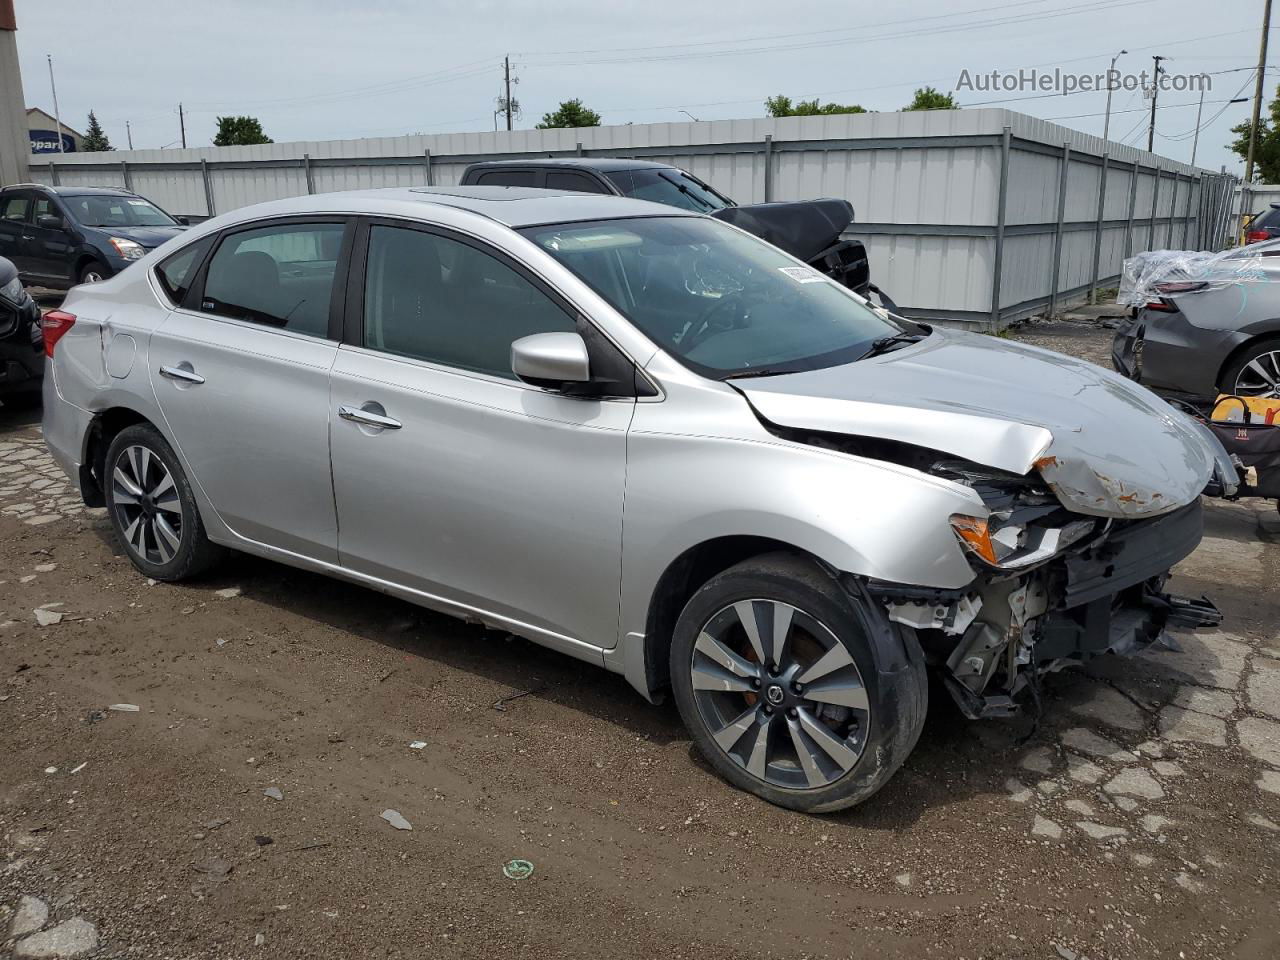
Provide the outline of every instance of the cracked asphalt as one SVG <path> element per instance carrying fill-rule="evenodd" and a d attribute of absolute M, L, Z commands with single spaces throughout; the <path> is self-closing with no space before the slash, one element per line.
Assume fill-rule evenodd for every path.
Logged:
<path fill-rule="evenodd" d="M 968 723 L 937 697 L 917 750 L 886 790 L 852 812 L 813 818 L 779 810 L 729 788 L 696 756 L 672 706 L 649 707 L 621 679 L 525 642 L 446 618 L 356 587 L 240 556 L 196 584 L 148 585 L 118 552 L 103 514 L 77 504 L 42 448 L 37 412 L 0 410 L 0 955 L 195 958 L 642 957 L 1143 958 L 1271 960 L 1280 954 L 1280 595 L 1280 548 L 1259 527 L 1274 503 L 1208 503 L 1206 541 L 1176 572 L 1175 591 L 1212 597 L 1227 616 L 1220 630 L 1178 635 L 1179 651 L 1159 650 L 1049 677 L 1042 719 Z M 1087 323 L 1026 328 L 1017 337 L 1100 360 L 1110 333 Z M 502 869 L 513 858 L 531 862 L 533 875 L 513 880 Z"/>

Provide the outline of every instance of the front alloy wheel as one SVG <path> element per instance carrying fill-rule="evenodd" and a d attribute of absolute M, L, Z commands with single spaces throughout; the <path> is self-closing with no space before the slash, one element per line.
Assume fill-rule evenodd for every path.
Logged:
<path fill-rule="evenodd" d="M 870 797 L 887 782 L 915 746 L 928 705 L 924 657 L 912 633 L 898 629 L 856 582 L 847 583 L 809 558 L 788 553 L 775 553 L 747 559 L 706 581 L 685 604 L 672 636 L 670 671 L 674 698 L 697 747 L 719 774 L 733 784 L 779 806 L 816 813 L 848 808 Z"/>
<path fill-rule="evenodd" d="M 828 627 L 795 606 L 775 600 L 747 599 L 722 608 L 704 624 L 694 645 L 690 672 L 697 710 L 721 751 L 757 779 L 788 790 L 827 787 L 848 773 L 861 757 L 870 723 L 870 706 L 862 677 L 849 651 Z"/>

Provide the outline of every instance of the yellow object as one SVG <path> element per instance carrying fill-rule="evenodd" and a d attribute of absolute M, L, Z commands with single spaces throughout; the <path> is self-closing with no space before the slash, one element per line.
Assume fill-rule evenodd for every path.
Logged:
<path fill-rule="evenodd" d="M 1280 398 L 1246 397 L 1238 397 L 1230 395 L 1219 395 L 1211 416 L 1212 420 L 1222 422 L 1231 420 L 1232 412 L 1247 408 L 1249 415 L 1241 422 L 1252 423 L 1268 423 L 1268 414 L 1271 414 L 1271 422 L 1280 423 Z"/>

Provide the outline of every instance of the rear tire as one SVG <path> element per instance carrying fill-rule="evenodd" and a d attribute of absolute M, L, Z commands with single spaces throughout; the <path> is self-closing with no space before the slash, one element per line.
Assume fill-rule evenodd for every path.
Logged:
<path fill-rule="evenodd" d="M 99 282 L 108 278 L 111 276 L 111 272 L 105 264 L 97 260 L 92 260 L 84 265 L 81 269 L 78 275 L 78 282 L 81 284 Z"/>
<path fill-rule="evenodd" d="M 1221 388 L 1224 393 L 1246 396 L 1280 396 L 1280 349 L 1280 337 L 1268 337 L 1260 340 L 1248 346 L 1225 370 L 1221 379 Z M 1273 387 L 1267 384 L 1268 377 L 1274 380 L 1277 386 Z M 1259 367 L 1250 367 L 1255 361 Z"/>
<path fill-rule="evenodd" d="M 676 625 L 670 656 L 674 698 L 699 750 L 720 775 L 733 784 L 781 807 L 816 813 L 845 809 L 868 799 L 888 781 L 916 745 L 927 709 L 927 677 L 923 655 L 912 633 L 897 630 L 873 604 L 852 596 L 814 561 L 779 552 L 744 561 L 711 579 L 690 598 Z"/>
<path fill-rule="evenodd" d="M 146 576 L 161 581 L 177 581 L 193 577 L 213 566 L 225 552 L 207 538 L 192 489 L 173 451 L 159 432 L 149 424 L 137 424 L 124 428 L 109 444 L 102 481 L 108 513 L 119 539 L 133 565 Z"/>

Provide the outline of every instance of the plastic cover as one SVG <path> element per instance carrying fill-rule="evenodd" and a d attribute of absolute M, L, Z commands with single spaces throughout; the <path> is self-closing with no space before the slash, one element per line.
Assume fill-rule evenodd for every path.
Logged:
<path fill-rule="evenodd" d="M 1280 239 L 1274 239 L 1216 253 L 1197 251 L 1161 250 L 1140 253 L 1124 261 L 1117 300 L 1120 305 L 1139 307 L 1158 299 L 1194 290 L 1216 289 L 1239 283 L 1265 281 L 1276 276 L 1264 269 L 1264 258 L 1280 256 Z"/>

